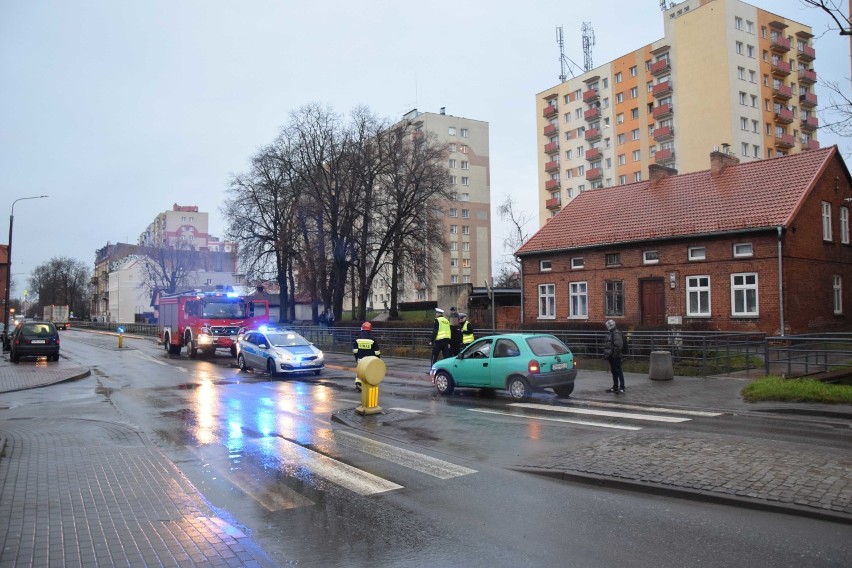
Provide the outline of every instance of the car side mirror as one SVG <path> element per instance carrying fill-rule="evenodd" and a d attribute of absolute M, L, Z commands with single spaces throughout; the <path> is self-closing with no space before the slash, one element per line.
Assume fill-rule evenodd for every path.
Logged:
<path fill-rule="evenodd" d="M 268 345 L 264 343 L 260 343 L 259 345 L 258 343 L 258 347 L 262 349 L 268 349 L 269 347 Z"/>

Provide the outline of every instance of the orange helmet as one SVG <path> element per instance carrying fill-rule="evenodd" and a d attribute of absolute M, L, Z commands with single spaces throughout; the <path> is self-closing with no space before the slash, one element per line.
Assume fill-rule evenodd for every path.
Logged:
<path fill-rule="evenodd" d="M 364 331 L 372 331 L 372 324 L 369 322 L 364 322 L 361 327 L 361 330 Z"/>

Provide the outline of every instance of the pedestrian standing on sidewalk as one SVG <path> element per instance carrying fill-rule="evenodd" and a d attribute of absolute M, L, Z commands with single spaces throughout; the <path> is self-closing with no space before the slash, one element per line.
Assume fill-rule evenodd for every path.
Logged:
<path fill-rule="evenodd" d="M 608 360 L 610 365 L 613 383 L 613 387 L 605 391 L 611 393 L 625 393 L 624 377 L 621 364 L 622 360 L 623 340 L 620 332 L 617 330 L 615 320 L 609 319 L 605 323 L 608 333 L 604 348 L 604 358 Z"/>
<path fill-rule="evenodd" d="M 363 358 L 369 356 L 381 357 L 381 352 L 378 343 L 372 336 L 372 326 L 371 322 L 364 322 L 361 327 L 361 331 L 353 341 L 353 353 L 356 363 L 356 368 L 359 361 Z M 356 374 L 355 385 L 356 390 L 360 392 L 362 389 L 362 383 Z"/>
<path fill-rule="evenodd" d="M 435 308 L 435 317 L 430 345 L 432 346 L 431 365 L 440 359 L 451 356 L 450 349 L 451 329 L 449 320 L 444 315 L 444 310 L 440 308 Z"/>

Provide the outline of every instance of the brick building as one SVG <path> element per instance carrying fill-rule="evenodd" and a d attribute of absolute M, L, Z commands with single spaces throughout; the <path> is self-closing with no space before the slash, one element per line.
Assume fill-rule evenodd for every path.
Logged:
<path fill-rule="evenodd" d="M 712 152 L 709 170 L 681 175 L 669 168 L 651 165 L 649 180 L 619 187 L 602 188 L 580 194 L 515 253 L 522 259 L 523 296 L 522 319 L 525 326 L 561 322 L 560 326 L 599 327 L 605 319 L 615 318 L 623 328 L 660 329 L 672 326 L 698 330 L 751 331 L 797 333 L 851 329 L 846 289 L 852 281 L 852 245 L 850 241 L 849 212 L 852 205 L 852 180 L 836 146 L 809 152 L 741 164 L 730 153 Z"/>

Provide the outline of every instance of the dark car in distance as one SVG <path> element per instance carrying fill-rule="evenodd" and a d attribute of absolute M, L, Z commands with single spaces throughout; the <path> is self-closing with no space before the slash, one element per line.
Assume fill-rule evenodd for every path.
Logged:
<path fill-rule="evenodd" d="M 16 327 L 10 338 L 10 358 L 12 362 L 18 363 L 21 357 L 35 357 L 46 356 L 48 361 L 59 361 L 60 341 L 56 326 L 52 322 L 40 321 L 25 321 Z"/>

